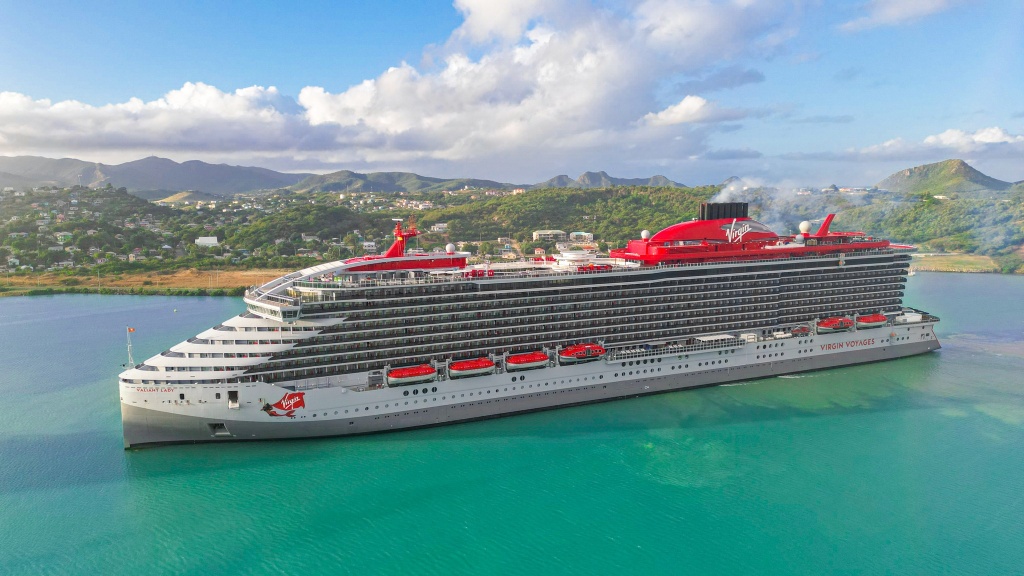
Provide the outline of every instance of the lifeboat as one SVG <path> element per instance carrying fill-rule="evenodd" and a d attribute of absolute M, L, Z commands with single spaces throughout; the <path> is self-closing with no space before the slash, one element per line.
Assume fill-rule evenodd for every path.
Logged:
<path fill-rule="evenodd" d="M 793 336 L 805 336 L 810 334 L 810 329 L 806 326 L 797 326 L 790 331 Z"/>
<path fill-rule="evenodd" d="M 422 365 L 395 369 L 389 371 L 387 375 L 388 383 L 394 385 L 409 384 L 433 380 L 436 375 L 436 370 L 431 366 L 427 364 Z"/>
<path fill-rule="evenodd" d="M 528 352 L 530 353 L 517 354 L 508 356 L 506 360 L 506 370 L 521 370 L 535 368 L 545 367 L 549 361 L 549 357 L 545 354 L 540 352 Z"/>
<path fill-rule="evenodd" d="M 480 358 L 468 360 L 458 361 L 450 363 L 448 369 L 449 375 L 453 378 L 493 373 L 495 369 L 494 362 L 486 358 Z"/>
<path fill-rule="evenodd" d="M 853 327 L 854 323 L 851 319 L 843 317 L 831 317 L 818 321 L 817 326 L 818 333 L 828 333 L 844 331 L 848 330 Z"/>
<path fill-rule="evenodd" d="M 858 329 L 873 328 L 883 326 L 887 323 L 887 317 L 883 314 L 877 313 L 857 317 L 856 324 Z"/>
<path fill-rule="evenodd" d="M 559 352 L 559 361 L 564 364 L 578 363 L 596 360 L 605 355 L 606 351 L 602 346 L 590 343 L 569 346 Z"/>

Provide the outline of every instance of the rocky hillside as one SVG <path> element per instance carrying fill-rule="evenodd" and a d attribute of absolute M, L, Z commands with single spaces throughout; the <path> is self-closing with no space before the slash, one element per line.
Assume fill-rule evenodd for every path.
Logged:
<path fill-rule="evenodd" d="M 905 195 L 923 195 L 927 196 L 942 195 L 950 197 L 987 198 L 1000 196 L 1013 185 L 988 176 L 978 171 L 962 160 L 953 159 L 902 170 L 891 175 L 877 184 L 878 188 L 885 189 Z"/>

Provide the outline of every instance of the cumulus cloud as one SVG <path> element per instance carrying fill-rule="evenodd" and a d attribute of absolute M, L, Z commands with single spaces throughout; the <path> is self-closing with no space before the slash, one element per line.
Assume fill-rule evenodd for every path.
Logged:
<path fill-rule="evenodd" d="M 164 97 L 148 102 L 133 98 L 124 103 L 94 106 L 71 100 L 54 103 L 46 99 L 34 100 L 25 95 L 9 92 L 0 93 L 0 149 L 13 152 L 64 147 L 70 149 L 139 149 L 221 151 L 248 150 L 313 149 L 327 145 L 331 138 L 320 130 L 312 130 L 301 116 L 284 112 L 297 107 L 296 103 L 281 95 L 276 88 L 250 87 L 227 93 L 203 83 L 186 83 L 182 88 L 168 92 Z"/>
<path fill-rule="evenodd" d="M 522 178 L 573 170 L 574 164 L 599 165 L 603 161 L 629 167 L 631 157 L 642 163 L 641 172 L 708 152 L 711 134 L 757 112 L 725 108 L 708 99 L 707 92 L 764 80 L 761 72 L 734 64 L 737 58 L 761 58 L 784 44 L 796 30 L 783 3 L 770 1 L 641 0 L 618 11 L 582 0 L 528 0 L 512 3 L 483 0 L 455 0 L 464 20 L 442 47 L 432 47 L 430 65 L 418 66 L 402 62 L 339 93 L 308 85 L 293 99 L 273 88 L 255 86 L 228 92 L 200 82 L 188 83 L 150 102 L 137 99 L 97 107 L 74 101 L 54 102 L 14 93 L 0 93 L 0 153 L 74 153 L 102 151 L 145 154 L 179 152 L 178 157 L 253 159 L 275 166 L 416 169 L 463 173 L 478 167 L 489 177 Z"/>
<path fill-rule="evenodd" d="M 962 2 L 964 0 L 872 0 L 865 5 L 866 14 L 862 16 L 844 23 L 840 25 L 840 29 L 851 32 L 855 32 L 878 27 L 900 25 L 910 23 L 920 19 L 946 10 Z"/>
<path fill-rule="evenodd" d="M 744 117 L 746 113 L 740 110 L 719 108 L 702 97 L 691 95 L 687 95 L 683 100 L 656 113 L 649 113 L 643 117 L 644 123 L 654 126 L 668 126 L 682 124 L 736 120 Z"/>
<path fill-rule="evenodd" d="M 928 146 L 943 147 L 965 152 L 972 152 L 988 146 L 1006 144 L 1013 146 L 1024 143 L 1024 135 L 1013 135 L 998 127 L 981 128 L 973 133 L 957 129 L 950 129 L 936 135 L 929 136 L 924 139 L 924 144 Z"/>
<path fill-rule="evenodd" d="M 455 0 L 454 7 L 463 14 L 464 22 L 454 34 L 458 37 L 463 37 L 475 42 L 482 42 L 494 40 L 515 41 L 519 39 L 530 23 L 557 8 L 560 4 L 553 0 L 518 0 L 514 2 L 496 2 L 492 0 Z"/>

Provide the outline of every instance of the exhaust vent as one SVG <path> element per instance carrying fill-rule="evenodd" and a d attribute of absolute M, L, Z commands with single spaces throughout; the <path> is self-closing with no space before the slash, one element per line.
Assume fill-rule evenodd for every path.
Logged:
<path fill-rule="evenodd" d="M 748 218 L 748 203 L 744 202 L 729 202 L 727 203 L 701 203 L 699 211 L 699 220 L 729 219 L 736 218 Z"/>

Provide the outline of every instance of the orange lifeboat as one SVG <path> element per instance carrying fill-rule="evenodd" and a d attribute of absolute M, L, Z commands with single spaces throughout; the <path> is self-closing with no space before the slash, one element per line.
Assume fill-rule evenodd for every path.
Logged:
<path fill-rule="evenodd" d="M 586 343 L 569 346 L 559 352 L 559 361 L 563 364 L 568 364 L 584 362 L 596 360 L 605 355 L 606 351 L 602 346 L 591 343 Z"/>
<path fill-rule="evenodd" d="M 490 374 L 494 372 L 495 366 L 494 362 L 486 358 L 479 358 L 475 359 L 452 362 L 448 367 L 449 375 L 453 378 L 479 375 L 484 374 Z"/>
<path fill-rule="evenodd" d="M 506 370 L 520 370 L 543 367 L 547 365 L 549 361 L 548 356 L 541 352 L 528 352 L 530 353 L 517 354 L 508 356 L 506 360 Z"/>
<path fill-rule="evenodd" d="M 436 369 L 426 363 L 422 365 L 395 369 L 388 372 L 387 376 L 389 384 L 411 384 L 431 380 L 436 377 Z"/>
<path fill-rule="evenodd" d="M 888 319 L 884 314 L 876 313 L 857 317 L 856 324 L 858 329 L 873 328 L 883 326 L 887 323 Z"/>
<path fill-rule="evenodd" d="M 828 333 L 844 331 L 848 330 L 853 327 L 854 323 L 851 319 L 843 317 L 830 317 L 822 320 L 817 323 L 818 334 L 824 333 Z"/>

